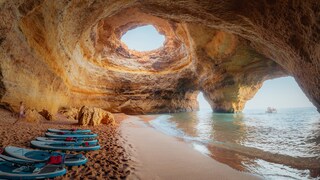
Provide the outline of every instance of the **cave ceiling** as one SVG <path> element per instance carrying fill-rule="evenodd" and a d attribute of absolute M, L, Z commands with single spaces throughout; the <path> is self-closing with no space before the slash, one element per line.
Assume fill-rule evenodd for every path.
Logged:
<path fill-rule="evenodd" d="M 266 80 L 286 76 L 293 76 L 307 96 L 319 110 L 320 104 L 319 84 L 320 58 L 319 32 L 320 28 L 319 1 L 260 1 L 238 1 L 234 0 L 222 1 L 168 1 L 164 0 L 144 1 L 96 1 L 92 0 L 82 1 L 18 0 L 13 1 L 4 0 L 0 2 L 0 97 L 1 101 L 17 106 L 20 101 L 24 101 L 26 105 L 40 110 L 47 109 L 52 112 L 62 107 L 79 107 L 83 105 L 99 107 L 112 112 L 120 112 L 135 114 L 193 111 L 198 109 L 197 95 L 201 91 L 215 112 L 241 112 L 246 102 L 252 98 Z M 141 52 L 129 49 L 121 40 L 122 35 L 132 29 L 145 25 L 153 25 L 159 33 L 165 36 L 163 47 L 150 51 Z"/>

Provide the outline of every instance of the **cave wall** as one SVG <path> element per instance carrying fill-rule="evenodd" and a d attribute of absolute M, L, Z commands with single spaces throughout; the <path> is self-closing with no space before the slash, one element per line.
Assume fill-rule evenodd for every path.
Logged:
<path fill-rule="evenodd" d="M 2 98 L 6 91 L 4 84 L 2 81 L 3 77 L 1 69 L 1 65 L 0 68 L 0 102 Z"/>
<path fill-rule="evenodd" d="M 190 35 L 194 40 L 194 47 L 198 59 L 196 64 L 198 76 L 197 80 L 199 83 L 200 89 L 215 112 L 239 112 L 243 109 L 246 102 L 251 99 L 260 88 L 265 80 L 286 76 L 288 75 L 283 68 L 272 60 L 257 52 L 251 47 L 250 42 L 238 36 L 229 33 L 192 23 L 188 24 L 188 28 Z"/>
<path fill-rule="evenodd" d="M 320 53 L 319 38 L 320 26 L 319 1 L 272 1 L 268 0 L 257 2 L 252 0 L 244 1 L 231 0 L 197 1 L 171 1 L 163 0 L 141 1 L 126 0 L 110 1 L 89 1 L 5 0 L 0 2 L 0 64 L 2 75 L 0 79 L 0 93 L 1 101 L 17 106 L 19 101 L 24 101 L 28 107 L 33 107 L 40 110 L 45 108 L 54 113 L 59 107 L 68 106 L 79 107 L 85 105 L 100 107 L 113 112 L 121 112 L 136 114 L 187 111 L 197 110 L 198 106 L 196 98 L 199 91 L 203 91 L 213 110 L 219 112 L 238 112 L 242 110 L 246 101 L 252 98 L 265 80 L 289 75 L 293 76 L 308 97 L 319 110 L 320 104 L 320 90 L 319 65 Z M 122 34 L 131 29 L 146 24 L 153 24 L 158 31 L 167 37 L 163 47 L 146 53 L 142 53 L 130 50 L 120 40 Z"/>
<path fill-rule="evenodd" d="M 24 11 L 21 7 L 14 9 L 18 11 L 6 11 L 5 8 L 13 8 L 10 6 L 6 6 L 6 1 L 1 7 L 0 15 L 1 17 L 1 37 L 5 38 L 1 45 L 0 52 L 0 64 L 2 71 L 2 80 L 5 90 L 1 101 L 11 104 L 18 111 L 19 102 L 22 101 L 29 107 L 36 108 L 40 110 L 44 108 L 53 111 L 57 111 L 58 107 L 67 103 L 67 89 L 59 76 L 56 75 L 44 60 L 45 58 L 39 54 L 35 49 L 36 47 L 30 44 L 27 40 L 28 34 L 23 31 L 23 25 L 19 24 L 24 20 L 19 17 L 26 14 L 18 14 L 17 12 L 23 13 Z M 39 32 L 35 40 L 40 42 L 44 40 L 42 34 L 39 33 L 43 31 L 41 24 L 43 21 L 35 22 L 31 25 L 35 32 Z M 34 6 L 39 5 L 40 4 L 35 3 Z M 30 9 L 31 12 L 34 9 Z M 37 18 L 41 19 L 41 16 Z M 41 1 L 33 1 L 37 2 Z"/>
<path fill-rule="evenodd" d="M 320 1 L 315 0 L 307 1 L 299 0 L 293 1 L 289 0 L 283 1 L 267 0 L 259 1 L 249 0 L 243 1 L 233 0 L 195 1 L 197 0 L 187 1 L 176 1 L 154 0 L 143 3 L 146 7 L 144 10 L 151 14 L 161 17 L 179 21 L 192 22 L 223 30 L 240 36 L 250 41 L 252 47 L 258 52 L 273 60 L 284 68 L 289 75 L 293 76 L 303 91 L 309 99 L 317 108 L 320 112 L 320 80 L 319 76 L 320 72 L 319 64 L 320 54 L 320 48 L 319 44 L 320 34 Z"/>

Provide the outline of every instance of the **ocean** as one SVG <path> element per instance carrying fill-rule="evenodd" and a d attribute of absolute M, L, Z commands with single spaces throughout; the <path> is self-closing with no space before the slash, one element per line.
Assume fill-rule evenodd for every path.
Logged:
<path fill-rule="evenodd" d="M 149 122 L 152 127 L 163 133 L 183 140 L 191 144 L 197 150 L 207 156 L 208 156 L 237 170 L 256 174 L 266 179 L 320 179 L 320 115 L 315 108 L 291 108 L 289 109 L 278 109 L 277 113 L 268 114 L 263 110 L 247 110 L 242 113 L 234 114 L 228 114 L 214 113 L 210 110 L 203 110 L 195 112 L 191 112 L 164 114 L 157 116 L 157 118 Z"/>

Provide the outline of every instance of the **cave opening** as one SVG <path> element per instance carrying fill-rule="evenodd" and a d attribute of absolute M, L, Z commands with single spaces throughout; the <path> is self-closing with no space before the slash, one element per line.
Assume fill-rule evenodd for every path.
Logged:
<path fill-rule="evenodd" d="M 283 77 L 265 81 L 262 86 L 251 100 L 248 101 L 245 106 L 244 111 L 248 110 L 257 109 L 265 109 L 268 107 L 272 107 L 281 109 L 288 108 L 315 108 L 315 107 L 306 96 L 297 83 L 293 77 L 289 76 L 290 77 Z"/>
<path fill-rule="evenodd" d="M 126 33 L 122 35 L 121 40 L 130 50 L 138 51 L 142 52 L 155 50 L 160 48 L 163 47 L 165 40 L 165 36 L 160 34 L 156 28 L 152 25 L 147 25 L 143 26 L 140 26 L 130 30 L 126 32 Z"/>
<path fill-rule="evenodd" d="M 203 94 L 203 92 L 200 92 L 197 97 L 197 100 L 199 104 L 199 111 L 206 110 L 211 110 L 211 107 L 207 100 L 205 98 Z"/>

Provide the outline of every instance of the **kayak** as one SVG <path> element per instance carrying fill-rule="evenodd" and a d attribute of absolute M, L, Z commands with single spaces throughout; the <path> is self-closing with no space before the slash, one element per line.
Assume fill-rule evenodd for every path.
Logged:
<path fill-rule="evenodd" d="M 31 141 L 31 144 L 33 147 L 48 150 L 62 150 L 79 151 L 89 151 L 96 150 L 100 149 L 100 145 L 93 145 L 86 143 L 84 143 L 80 145 L 76 145 L 60 143 L 55 143 L 39 141 Z"/>
<path fill-rule="evenodd" d="M 21 160 L 0 154 L 0 179 L 21 179 L 25 180 L 26 179 L 38 179 L 53 178 L 55 177 L 64 175 L 67 169 L 63 168 L 63 164 L 58 164 L 60 165 L 54 164 L 40 163 L 36 163 L 32 164 L 24 162 Z"/>
<path fill-rule="evenodd" d="M 44 134 L 48 137 L 61 138 L 68 138 L 68 137 L 80 139 L 87 138 L 96 138 L 97 136 L 97 134 L 89 133 L 91 134 L 61 134 L 48 132 Z"/>
<path fill-rule="evenodd" d="M 68 134 L 76 134 L 87 133 L 91 133 L 91 130 L 89 129 L 49 129 L 46 131 L 55 133 Z"/>
<path fill-rule="evenodd" d="M 22 148 L 10 146 L 9 146 L 4 149 L 5 153 L 15 158 L 21 159 L 26 161 L 39 163 L 40 162 L 45 162 L 49 161 L 50 157 L 55 156 L 60 156 L 64 157 L 64 164 L 67 166 L 76 166 L 84 164 L 87 162 L 87 158 L 82 154 L 67 154 L 59 152 L 51 152 L 39 150 L 35 150 Z"/>
<path fill-rule="evenodd" d="M 13 157 L 7 156 L 3 154 L 0 154 L 0 160 L 5 161 L 7 161 L 19 164 L 33 164 L 34 162 L 32 161 L 21 159 Z"/>
<path fill-rule="evenodd" d="M 59 138 L 43 137 L 38 137 L 35 139 L 39 141 L 50 142 L 58 142 L 68 144 L 87 143 L 86 142 L 90 144 L 97 144 L 99 140 L 90 138 L 83 139 L 71 138 L 73 137 L 66 138 L 62 139 L 64 138 Z"/>

